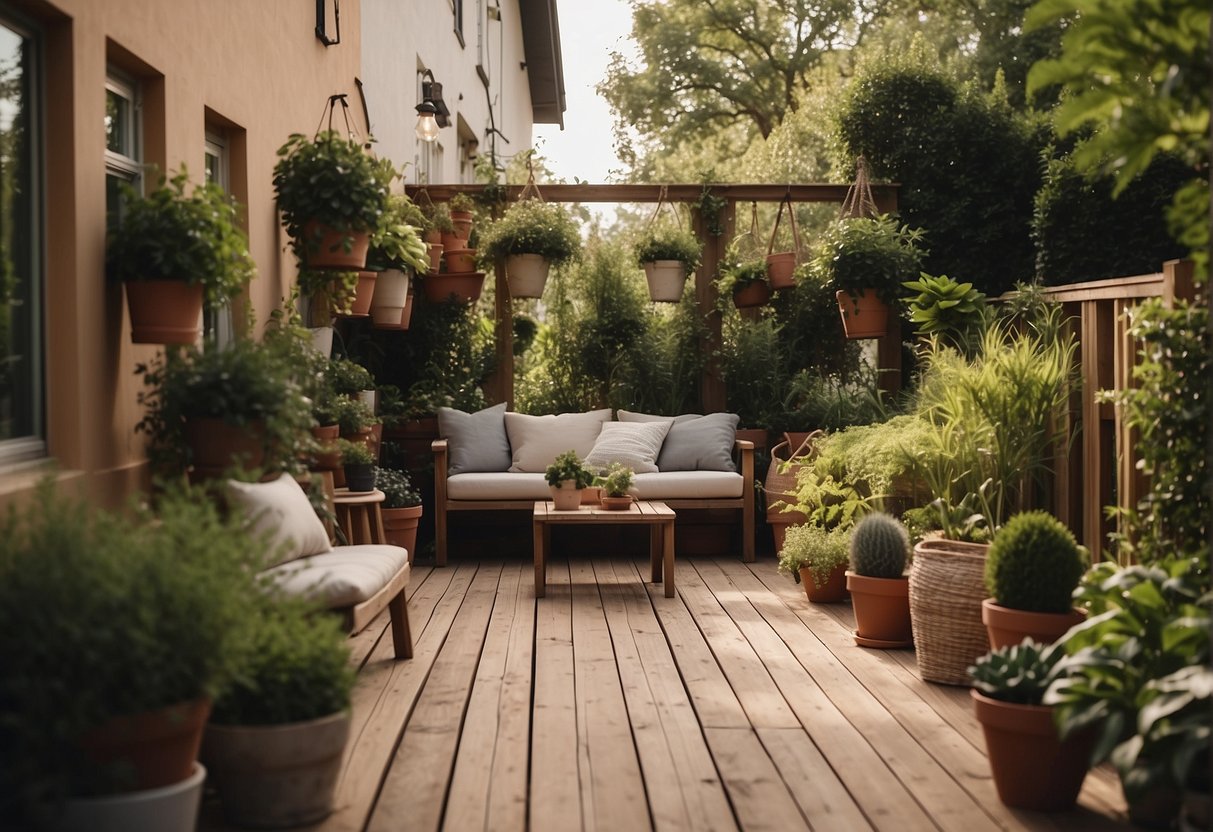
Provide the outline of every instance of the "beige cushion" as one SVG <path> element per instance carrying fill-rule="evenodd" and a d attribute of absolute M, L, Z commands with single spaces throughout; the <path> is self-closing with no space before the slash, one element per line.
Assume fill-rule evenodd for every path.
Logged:
<path fill-rule="evenodd" d="M 475 473 L 455 475 L 447 480 L 447 490 L 448 498 L 454 500 L 544 500 L 553 499 L 543 474 L 529 473 Z"/>
<path fill-rule="evenodd" d="M 511 472 L 543 473 L 559 454 L 572 449 L 583 459 L 588 455 L 598 437 L 602 424 L 612 418 L 609 408 L 582 413 L 536 416 L 506 412 L 505 424 L 512 452 Z"/>
<path fill-rule="evenodd" d="M 311 598 L 330 608 L 349 607 L 365 601 L 377 593 L 401 570 L 409 571 L 407 550 L 397 546 L 364 544 L 338 547 L 329 552 L 279 565 L 263 573 L 280 589 L 291 596 Z"/>
<path fill-rule="evenodd" d="M 247 520 L 250 532 L 256 536 L 264 535 L 270 543 L 263 564 L 270 567 L 306 556 L 330 551 L 331 547 L 327 532 L 301 487 L 289 474 L 284 473 L 274 481 L 262 483 L 248 483 L 231 480 L 227 483 L 228 502 L 234 510 L 239 510 Z"/>
<path fill-rule="evenodd" d="M 647 500 L 722 498 L 741 498 L 745 481 L 741 474 L 732 472 L 710 471 L 663 471 L 655 474 L 638 474 L 634 480 L 633 492 L 638 499 Z"/>
<path fill-rule="evenodd" d="M 603 424 L 598 438 L 589 454 L 584 459 L 585 466 L 595 471 L 605 469 L 612 463 L 619 463 L 629 468 L 635 473 L 652 473 L 657 471 L 656 459 L 662 447 L 662 443 L 674 422 L 670 420 L 626 423 L 622 422 L 607 422 Z"/>
<path fill-rule="evenodd" d="M 660 471 L 709 471 L 736 472 L 736 467 L 732 459 L 732 454 L 739 417 L 735 414 L 715 413 L 702 416 L 690 414 L 673 418 L 674 423 L 663 444 L 657 462 Z M 671 418 L 620 410 L 618 415 L 621 422 L 649 422 Z"/>

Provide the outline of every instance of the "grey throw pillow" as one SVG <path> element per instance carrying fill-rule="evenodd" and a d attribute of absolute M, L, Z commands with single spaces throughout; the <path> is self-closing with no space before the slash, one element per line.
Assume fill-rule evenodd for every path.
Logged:
<path fill-rule="evenodd" d="M 657 460 L 659 471 L 737 471 L 732 456 L 739 415 L 727 413 L 714 413 L 702 416 L 691 414 L 674 417 L 674 422 L 666 436 Z M 665 421 L 671 417 L 651 415 L 620 410 L 617 415 L 620 422 L 640 422 Z"/>
<path fill-rule="evenodd" d="M 437 412 L 440 435 L 448 439 L 448 475 L 477 472 L 505 472 L 511 465 L 511 450 L 505 428 L 506 403 L 501 403 L 471 414 L 448 407 L 440 407 Z"/>

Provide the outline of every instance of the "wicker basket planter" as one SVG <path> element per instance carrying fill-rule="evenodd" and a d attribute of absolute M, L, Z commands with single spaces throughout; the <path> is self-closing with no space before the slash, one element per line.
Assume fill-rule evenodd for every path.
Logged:
<path fill-rule="evenodd" d="M 909 583 L 909 598 L 916 655 L 921 677 L 927 681 L 968 686 L 967 667 L 990 649 L 981 609 L 982 602 L 988 595 L 984 582 L 984 566 L 988 545 L 938 539 L 921 541 L 915 548 Z"/>

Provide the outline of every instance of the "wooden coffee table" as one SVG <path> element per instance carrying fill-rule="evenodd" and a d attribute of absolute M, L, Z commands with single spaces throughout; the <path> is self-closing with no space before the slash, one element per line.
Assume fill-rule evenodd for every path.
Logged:
<path fill-rule="evenodd" d="M 556 511 L 552 501 L 536 501 L 533 510 L 533 530 L 536 597 L 544 597 L 546 589 L 546 573 L 547 557 L 550 547 L 550 533 L 552 524 L 582 524 L 586 525 L 639 524 L 650 526 L 650 553 L 652 582 L 662 581 L 664 572 L 664 593 L 667 598 L 674 598 L 674 534 L 675 512 L 662 502 L 635 501 L 628 510 L 607 510 L 595 505 L 584 505 L 574 511 Z"/>

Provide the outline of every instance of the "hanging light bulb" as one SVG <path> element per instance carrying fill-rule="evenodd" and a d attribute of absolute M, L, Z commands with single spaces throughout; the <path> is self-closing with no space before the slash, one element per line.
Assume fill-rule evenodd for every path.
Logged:
<path fill-rule="evenodd" d="M 437 107 L 428 99 L 415 107 L 418 114 L 418 120 L 415 130 L 415 134 L 418 139 L 427 143 L 431 143 L 437 139 L 439 134 L 439 126 L 436 119 Z"/>

